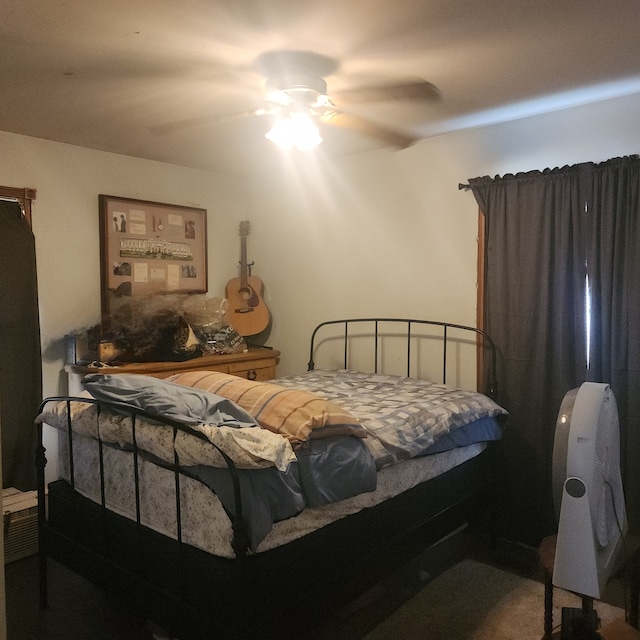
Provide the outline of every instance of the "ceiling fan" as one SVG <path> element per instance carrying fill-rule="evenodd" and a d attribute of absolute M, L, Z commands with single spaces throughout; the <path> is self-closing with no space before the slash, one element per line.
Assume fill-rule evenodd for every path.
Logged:
<path fill-rule="evenodd" d="M 223 115 L 204 116 L 153 127 L 155 133 L 167 133 L 188 127 L 204 124 L 225 122 L 251 116 L 272 116 L 275 120 L 274 128 L 266 136 L 274 140 L 276 128 L 284 122 L 295 124 L 297 118 L 302 117 L 311 121 L 311 126 L 315 126 L 315 122 L 347 129 L 378 139 L 390 146 L 404 148 L 414 144 L 418 139 L 349 112 L 342 106 L 395 101 L 433 101 L 439 99 L 439 90 L 432 84 L 419 78 L 410 81 L 360 87 L 333 92 L 329 95 L 325 78 L 337 70 L 338 64 L 333 58 L 312 52 L 291 50 L 277 50 L 262 53 L 252 67 L 265 77 L 263 104 L 255 110 Z M 321 141 L 318 135 L 314 142 Z"/>

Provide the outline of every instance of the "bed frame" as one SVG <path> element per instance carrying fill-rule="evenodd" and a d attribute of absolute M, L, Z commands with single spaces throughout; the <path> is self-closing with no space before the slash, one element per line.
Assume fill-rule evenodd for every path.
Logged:
<path fill-rule="evenodd" d="M 40 603 L 47 608 L 47 564 L 50 557 L 134 607 L 141 618 L 154 621 L 182 640 L 237 640 L 299 637 L 424 550 L 467 523 L 487 508 L 498 475 L 491 445 L 475 458 L 374 508 L 365 509 L 284 546 L 256 554 L 246 554 L 247 544 L 239 490 L 236 483 L 236 518 L 233 523 L 235 559 L 217 557 L 181 542 L 180 505 L 176 499 L 177 540 L 168 538 L 140 524 L 139 507 L 137 522 L 123 517 L 80 495 L 64 479 L 50 483 L 45 494 L 45 452 L 39 423 L 37 456 L 39 505 Z M 441 322 L 399 319 L 369 318 L 331 321 L 317 325 L 312 335 L 308 369 L 314 369 L 319 348 L 341 344 L 341 362 L 346 369 L 352 361 L 353 340 L 371 339 L 373 346 L 374 372 L 378 372 L 387 350 L 386 337 L 406 341 L 406 373 L 413 371 L 417 342 L 439 340 L 442 350 L 442 381 L 446 382 L 456 342 L 477 347 L 486 353 L 487 395 L 496 395 L 495 348 L 489 336 L 476 328 Z M 181 476 L 176 459 L 173 468 L 178 490 Z M 132 411 L 132 420 L 147 415 L 144 411 Z M 185 429 L 184 425 L 166 420 L 176 430 Z M 232 461 L 225 457 L 232 477 L 235 473 Z M 69 443 L 73 442 L 69 423 Z M 78 400 L 66 397 L 57 400 Z"/>

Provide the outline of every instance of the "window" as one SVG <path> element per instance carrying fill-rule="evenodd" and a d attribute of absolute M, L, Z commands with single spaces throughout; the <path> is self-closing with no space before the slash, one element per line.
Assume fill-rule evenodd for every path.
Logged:
<path fill-rule="evenodd" d="M 36 197 L 36 190 L 31 188 L 22 188 L 6 187 L 0 186 L 0 198 L 5 198 L 18 201 L 21 205 L 25 216 L 30 225 L 31 223 L 31 208 L 32 202 Z"/>

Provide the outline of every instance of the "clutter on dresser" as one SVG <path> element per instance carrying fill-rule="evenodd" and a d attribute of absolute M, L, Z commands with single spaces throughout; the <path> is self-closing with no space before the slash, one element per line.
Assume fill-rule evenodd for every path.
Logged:
<path fill-rule="evenodd" d="M 84 365 L 96 362 L 105 364 L 131 362 L 186 361 L 207 354 L 234 354 L 246 352 L 248 347 L 245 341 L 226 320 L 227 299 L 193 295 L 160 295 L 132 298 L 120 306 L 112 316 L 108 327 L 98 325 L 89 329 L 75 332 L 65 337 L 66 363 Z"/>

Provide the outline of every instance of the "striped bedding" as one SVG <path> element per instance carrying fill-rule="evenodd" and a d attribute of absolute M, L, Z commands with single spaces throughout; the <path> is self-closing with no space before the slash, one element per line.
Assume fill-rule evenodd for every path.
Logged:
<path fill-rule="evenodd" d="M 311 439 L 348 435 L 364 438 L 366 434 L 356 419 L 342 406 L 329 401 L 321 395 L 292 387 L 286 388 L 279 384 L 279 379 L 273 383 L 252 381 L 224 373 L 204 371 L 193 371 L 170 376 L 167 381 L 218 395 L 233 401 L 246 411 L 265 429 L 282 435 L 291 441 L 294 446 L 303 444 Z"/>
<path fill-rule="evenodd" d="M 265 428 L 281 433 L 285 424 L 296 442 L 349 428 L 346 422 L 355 422 L 363 427 L 363 433 L 354 430 L 353 435 L 367 435 L 365 442 L 374 458 L 378 469 L 402 460 L 422 455 L 440 438 L 481 419 L 505 417 L 508 412 L 483 394 L 407 377 L 364 373 L 346 370 L 316 370 L 301 375 L 278 378 L 273 384 L 247 381 L 227 374 L 202 371 L 187 372 L 170 377 L 171 382 L 208 391 L 231 399 L 253 416 Z M 494 437 L 501 437 L 497 427 Z M 317 399 L 308 403 L 309 397 Z"/>

